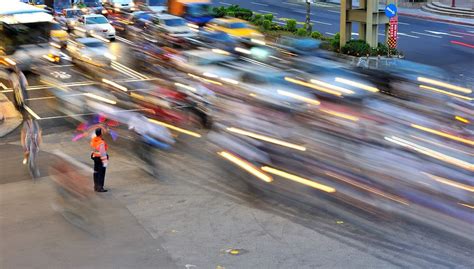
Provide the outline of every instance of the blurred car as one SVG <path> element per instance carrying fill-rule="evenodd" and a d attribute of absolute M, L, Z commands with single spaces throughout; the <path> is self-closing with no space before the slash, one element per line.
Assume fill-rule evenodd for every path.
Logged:
<path fill-rule="evenodd" d="M 120 11 L 130 12 L 136 10 L 133 0 L 102 0 L 104 7 L 111 9 L 115 11 L 122 12 Z"/>
<path fill-rule="evenodd" d="M 314 38 L 297 38 L 285 36 L 283 36 L 276 41 L 276 46 L 280 48 L 285 49 L 293 53 L 304 55 L 315 54 L 317 51 L 321 43 L 321 41 L 313 39 Z"/>
<path fill-rule="evenodd" d="M 153 24 L 156 25 L 159 30 L 172 37 L 193 37 L 197 35 L 197 34 L 192 28 L 188 26 L 186 22 L 183 18 L 167 14 L 156 14 L 152 20 Z"/>
<path fill-rule="evenodd" d="M 216 31 L 223 32 L 235 37 L 247 39 L 264 39 L 264 35 L 251 26 L 245 21 L 239 19 L 231 18 L 217 18 L 212 20 L 207 24 L 206 29 L 212 31 Z"/>
<path fill-rule="evenodd" d="M 63 26 L 67 28 L 68 31 L 72 31 L 74 27 L 77 23 L 79 18 L 84 15 L 85 15 L 83 11 L 81 9 L 75 8 L 72 8 L 68 9 L 63 9 L 62 13 L 61 14 L 57 19 L 59 23 Z"/>
<path fill-rule="evenodd" d="M 237 45 L 237 41 L 228 34 L 223 32 L 207 31 L 199 31 L 198 35 L 194 40 L 190 40 L 190 42 L 196 42 L 196 45 L 211 48 L 216 48 L 225 50 L 229 51 L 234 49 Z"/>
<path fill-rule="evenodd" d="M 91 15 L 84 15 L 79 18 L 77 24 L 74 29 L 76 34 L 80 36 L 87 36 L 96 35 L 109 40 L 115 40 L 115 29 L 103 15 L 93 14 Z"/>
<path fill-rule="evenodd" d="M 104 42 L 98 39 L 89 37 L 79 38 L 68 42 L 67 50 L 72 58 L 73 63 L 83 63 L 94 66 L 102 67 L 109 66 L 112 60 L 115 60 L 115 56 L 114 56 L 109 52 L 108 48 Z"/>

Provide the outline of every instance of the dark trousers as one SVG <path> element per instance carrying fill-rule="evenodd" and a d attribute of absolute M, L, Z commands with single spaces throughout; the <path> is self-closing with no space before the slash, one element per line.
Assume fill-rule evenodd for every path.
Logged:
<path fill-rule="evenodd" d="M 94 165 L 94 171 L 93 175 L 94 183 L 94 188 L 95 190 L 103 188 L 105 179 L 106 168 L 104 167 L 100 157 L 93 157 Z"/>

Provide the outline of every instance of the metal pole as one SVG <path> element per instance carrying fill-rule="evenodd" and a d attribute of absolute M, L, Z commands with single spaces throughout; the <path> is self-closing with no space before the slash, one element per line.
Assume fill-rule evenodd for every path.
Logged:
<path fill-rule="evenodd" d="M 450 6 L 455 7 L 455 0 L 452 0 L 452 5 Z"/>

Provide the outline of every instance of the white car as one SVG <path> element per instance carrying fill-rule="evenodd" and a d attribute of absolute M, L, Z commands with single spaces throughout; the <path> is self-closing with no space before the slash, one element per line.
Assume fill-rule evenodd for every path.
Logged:
<path fill-rule="evenodd" d="M 133 0 L 107 0 L 103 1 L 104 5 L 114 9 L 116 11 L 124 11 L 128 12 L 135 11 L 136 9 Z"/>
<path fill-rule="evenodd" d="M 74 28 L 74 33 L 79 36 L 92 36 L 98 38 L 102 38 L 110 40 L 115 40 L 115 33 L 116 35 L 115 29 L 103 15 L 93 14 L 89 15 L 84 15 L 80 17 L 77 23 Z"/>
<path fill-rule="evenodd" d="M 164 32 L 172 37 L 193 37 L 197 36 L 197 32 L 193 29 L 187 25 L 186 21 L 183 18 L 167 14 L 159 14 L 154 17 L 153 22 L 158 28 L 159 30 Z"/>
<path fill-rule="evenodd" d="M 66 27 L 68 31 L 71 31 L 77 23 L 79 18 L 84 15 L 84 13 L 81 9 L 75 8 L 71 8 L 69 9 L 64 9 L 61 14 L 58 15 L 57 21 L 62 25 Z"/>
<path fill-rule="evenodd" d="M 81 63 L 94 66 L 101 67 L 106 67 L 110 65 L 112 61 L 116 59 L 114 55 L 110 53 L 106 43 L 98 39 L 89 37 L 79 38 L 73 40 L 68 41 L 67 49 L 74 63 L 79 64 Z"/>

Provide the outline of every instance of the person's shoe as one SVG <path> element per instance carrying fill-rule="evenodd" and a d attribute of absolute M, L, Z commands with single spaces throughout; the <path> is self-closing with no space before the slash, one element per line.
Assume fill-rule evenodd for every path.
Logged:
<path fill-rule="evenodd" d="M 25 165 L 27 164 L 27 158 L 24 158 L 22 162 L 24 166 Z"/>
<path fill-rule="evenodd" d="M 96 192 L 108 192 L 108 190 L 106 189 L 100 188 L 102 189 L 97 189 Z"/>

